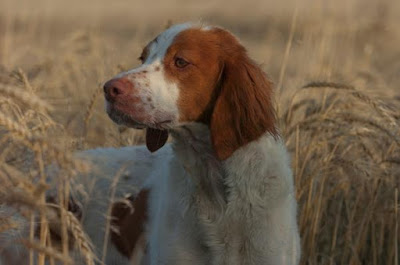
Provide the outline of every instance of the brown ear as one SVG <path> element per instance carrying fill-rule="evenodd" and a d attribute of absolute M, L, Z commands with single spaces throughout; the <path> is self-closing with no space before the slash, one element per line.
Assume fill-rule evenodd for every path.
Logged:
<path fill-rule="evenodd" d="M 224 160 L 231 156 L 234 151 L 246 144 L 257 139 L 266 132 L 270 132 L 273 136 L 277 134 L 275 126 L 275 115 L 271 100 L 272 86 L 265 74 L 247 55 L 243 47 L 239 46 L 238 53 L 225 61 L 219 96 L 216 101 L 212 115 L 210 124 L 212 143 L 217 156 L 220 160 Z"/>

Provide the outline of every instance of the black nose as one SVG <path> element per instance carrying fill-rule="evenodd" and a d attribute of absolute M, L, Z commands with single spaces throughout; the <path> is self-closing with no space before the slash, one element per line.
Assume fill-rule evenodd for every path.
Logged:
<path fill-rule="evenodd" d="M 112 79 L 106 82 L 103 87 L 106 99 L 111 102 L 115 101 L 116 99 L 123 96 L 127 94 L 133 90 L 133 86 L 131 82 L 128 79 L 124 78 L 115 78 L 117 79 Z"/>

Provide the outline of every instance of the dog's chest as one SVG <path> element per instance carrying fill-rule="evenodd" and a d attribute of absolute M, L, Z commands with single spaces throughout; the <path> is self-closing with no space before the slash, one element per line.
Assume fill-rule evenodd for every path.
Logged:
<path fill-rule="evenodd" d="M 201 253 L 200 257 L 207 258 L 199 263 L 195 262 L 193 264 L 219 264 L 215 258 L 227 255 L 227 241 L 235 251 L 228 255 L 234 257 L 240 247 L 238 242 L 243 242 L 240 223 L 243 221 L 238 219 L 234 209 L 229 209 L 232 205 L 229 203 L 230 199 L 230 191 L 225 182 L 228 177 L 225 172 L 223 163 L 215 158 L 211 145 L 204 137 L 203 141 L 177 142 L 174 147 L 179 164 L 184 168 L 181 178 L 175 174 L 171 183 L 171 190 L 174 194 L 175 200 L 179 205 L 181 219 L 177 222 L 174 228 L 176 234 L 183 235 L 177 242 L 177 248 L 176 252 L 183 253 Z M 174 264 L 180 264 L 177 260 Z M 234 229 L 235 233 L 231 233 Z M 179 253 L 176 257 L 180 257 Z"/>

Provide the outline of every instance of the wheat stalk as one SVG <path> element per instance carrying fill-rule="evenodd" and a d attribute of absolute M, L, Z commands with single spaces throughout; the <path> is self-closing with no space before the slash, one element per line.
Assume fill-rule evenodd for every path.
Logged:
<path fill-rule="evenodd" d="M 84 123 L 85 133 L 87 133 L 88 124 L 91 117 L 92 116 L 95 103 L 99 95 L 101 95 L 102 91 L 99 87 L 98 89 L 95 90 L 91 97 L 89 101 L 89 103 L 86 109 L 86 112 L 84 118 Z"/>
<path fill-rule="evenodd" d="M 75 243 L 82 255 L 86 260 L 86 265 L 94 265 L 94 260 L 97 260 L 93 250 L 93 246 L 90 240 L 84 231 L 79 220 L 75 216 L 74 214 L 59 206 L 54 204 L 47 204 L 51 208 L 57 208 L 63 211 L 63 215 L 66 219 L 62 221 L 64 221 L 68 229 L 71 233 Z M 54 216 L 50 217 L 54 220 Z"/>
<path fill-rule="evenodd" d="M 27 247 L 27 248 L 36 250 L 37 252 L 42 253 L 50 257 L 60 261 L 64 262 L 64 264 L 69 264 L 73 265 L 74 264 L 73 260 L 69 257 L 64 255 L 55 249 L 54 248 L 45 246 L 35 241 L 21 239 L 21 243 Z"/>
<path fill-rule="evenodd" d="M 40 146 L 45 151 L 49 152 L 50 155 L 56 158 L 57 161 L 62 165 L 72 165 L 77 170 L 81 172 L 87 171 L 87 164 L 81 161 L 72 158 L 71 154 L 61 149 L 50 142 L 44 137 L 39 134 L 34 134 L 25 127 L 14 121 L 0 112 L 0 124 L 6 127 L 10 131 L 16 133 L 16 136 L 22 137 L 22 139 L 26 141 L 23 142 L 33 150 L 37 149 Z"/>
<path fill-rule="evenodd" d="M 34 92 L 34 90 L 27 77 L 24 71 L 20 68 L 18 68 L 17 72 L 18 74 L 22 80 L 26 88 L 33 94 Z"/>
<path fill-rule="evenodd" d="M 0 124 L 4 126 L 10 131 L 14 132 L 23 137 L 27 139 L 29 139 L 33 137 L 32 133 L 24 126 L 22 126 L 18 123 L 13 120 L 9 117 L 0 112 Z"/>
<path fill-rule="evenodd" d="M 52 107 L 45 101 L 36 96 L 35 94 L 25 91 L 18 87 L 9 85 L 5 85 L 0 83 L 0 92 L 10 97 L 21 102 L 21 103 L 25 104 L 30 107 L 39 111 L 45 112 L 53 110 L 52 109 Z"/>
<path fill-rule="evenodd" d="M 382 102 L 372 98 L 358 90 L 353 86 L 334 82 L 314 81 L 316 82 L 311 82 L 301 87 L 304 89 L 311 88 L 332 88 L 332 89 L 349 91 L 352 96 L 369 105 L 376 110 L 376 112 L 389 121 L 391 126 L 396 126 L 397 124 L 394 112 L 390 110 L 390 108 Z"/>
<path fill-rule="evenodd" d="M 128 165 L 127 164 L 122 166 L 121 167 L 117 172 L 113 178 L 113 180 L 111 184 L 109 202 L 106 215 L 106 220 L 105 233 L 103 242 L 102 255 L 101 262 L 104 263 L 106 257 L 109 238 L 109 235 L 111 223 L 111 219 L 112 207 L 114 202 L 117 185 L 119 181 L 120 178 L 126 169 Z"/>

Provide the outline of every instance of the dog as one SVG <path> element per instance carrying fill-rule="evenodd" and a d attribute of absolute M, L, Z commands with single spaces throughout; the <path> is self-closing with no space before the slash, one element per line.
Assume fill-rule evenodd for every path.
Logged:
<path fill-rule="evenodd" d="M 114 122 L 133 128 L 146 130 L 146 147 L 136 147 L 138 151 L 147 148 L 152 153 L 164 152 L 148 170 L 137 196 L 130 199 L 135 210 L 131 213 L 121 205 L 114 205 L 113 214 L 117 217 L 113 224 L 118 227 L 119 232 L 112 234 L 112 240 L 119 251 L 131 259 L 135 259 L 134 264 L 194 264 L 227 265 L 242 264 L 297 265 L 300 258 L 300 240 L 296 218 L 297 206 L 289 157 L 276 125 L 276 119 L 272 101 L 273 87 L 265 73 L 248 55 L 246 50 L 236 37 L 225 29 L 193 23 L 186 23 L 170 27 L 159 35 L 145 47 L 140 57 L 141 63 L 139 67 L 119 74 L 104 84 L 104 91 L 107 113 Z M 173 142 L 166 144 L 170 134 Z"/>

